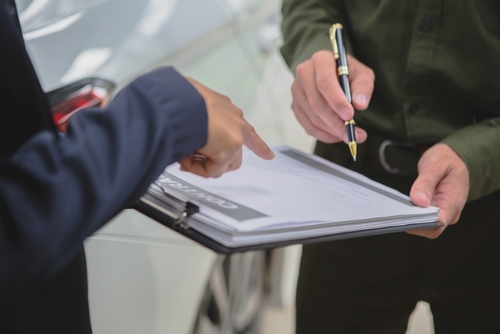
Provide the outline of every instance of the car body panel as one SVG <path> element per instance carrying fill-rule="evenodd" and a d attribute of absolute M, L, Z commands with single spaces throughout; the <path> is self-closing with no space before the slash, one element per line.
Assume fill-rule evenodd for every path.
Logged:
<path fill-rule="evenodd" d="M 61 15 L 58 21 L 46 19 L 46 24 L 37 21 L 37 16 L 20 14 L 22 25 L 33 28 L 23 30 L 25 39 L 28 43 L 28 48 L 45 89 L 51 90 L 85 76 L 95 76 L 121 83 L 129 80 L 148 69 L 152 68 L 159 61 L 215 30 L 230 23 L 231 16 L 218 0 L 193 0 L 189 1 L 173 0 L 127 0 L 85 1 L 81 0 L 89 6 L 79 6 L 80 10 L 68 11 L 68 15 Z M 46 6 L 39 9 L 40 15 L 47 11 L 57 13 L 57 8 L 64 8 L 67 0 L 45 0 Z M 40 0 L 33 0 L 31 7 Z M 30 5 L 24 10 L 29 11 Z M 33 19 L 37 24 L 31 23 Z"/>
<path fill-rule="evenodd" d="M 92 324 L 95 333 L 190 333 L 212 267 L 216 254 L 181 239 L 175 240 L 176 234 L 165 233 L 166 228 L 134 212 L 127 212 L 118 217 L 120 224 L 115 224 L 115 228 L 119 228 L 120 235 L 101 233 L 87 240 L 85 245 L 88 262 L 89 296 Z M 129 228 L 130 237 L 125 236 L 124 229 L 128 222 L 148 236 L 140 236 Z M 153 236 L 149 235 L 158 232 Z"/>

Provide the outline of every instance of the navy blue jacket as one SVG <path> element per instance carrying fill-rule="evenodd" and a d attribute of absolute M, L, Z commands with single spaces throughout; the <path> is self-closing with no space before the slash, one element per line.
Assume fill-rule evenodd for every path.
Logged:
<path fill-rule="evenodd" d="M 105 224 L 127 206 L 134 203 L 168 164 L 180 160 L 204 145 L 207 139 L 207 114 L 203 98 L 187 81 L 172 68 L 163 68 L 138 78 L 120 92 L 105 109 L 90 109 L 79 112 L 70 121 L 67 135 L 58 135 L 51 118 L 49 107 L 25 49 L 12 1 L 0 0 L 0 306 L 7 306 L 33 286 L 44 284 L 61 271 L 81 252 L 83 240 Z"/>

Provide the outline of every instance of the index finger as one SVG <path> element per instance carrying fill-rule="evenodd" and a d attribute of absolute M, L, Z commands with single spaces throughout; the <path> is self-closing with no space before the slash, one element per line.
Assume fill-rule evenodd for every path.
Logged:
<path fill-rule="evenodd" d="M 270 160 L 276 157 L 274 153 L 255 131 L 254 127 L 249 124 L 244 133 L 244 145 L 254 153 L 261 158 L 266 160 Z"/>
<path fill-rule="evenodd" d="M 345 121 L 354 118 L 354 110 L 352 106 L 341 87 L 337 77 L 337 69 L 335 60 L 331 52 L 318 53 L 313 56 L 314 69 L 316 85 L 323 97 L 330 106 L 341 119 Z"/>

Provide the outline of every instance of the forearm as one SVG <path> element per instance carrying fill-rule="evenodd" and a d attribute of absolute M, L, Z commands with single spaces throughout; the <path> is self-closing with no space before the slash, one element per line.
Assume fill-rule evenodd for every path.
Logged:
<path fill-rule="evenodd" d="M 493 118 L 475 125 L 464 128 L 447 137 L 443 141 L 455 150 L 464 161 L 469 171 L 470 189 L 468 199 L 470 201 L 480 198 L 500 189 L 500 155 L 498 149 L 500 142 L 500 118 Z"/>
<path fill-rule="evenodd" d="M 60 137 L 46 131 L 36 134 L 8 160 L 0 162 L 0 256 L 0 302 L 34 280 L 41 281 L 63 267 L 76 253 L 84 240 L 129 204 L 137 200 L 167 165 L 182 159 L 205 144 L 207 137 L 207 117 L 204 100 L 188 82 L 172 69 L 164 69 L 140 78 L 124 89 L 105 110 L 96 109 L 81 111 L 71 119 L 67 135 Z"/>
<path fill-rule="evenodd" d="M 332 48 L 328 32 L 332 24 L 337 23 L 342 23 L 345 27 L 348 23 L 343 13 L 344 9 L 343 1 L 335 0 L 310 0 L 306 1 L 298 0 L 283 0 L 282 11 L 283 16 L 282 27 L 282 31 L 284 42 L 281 51 L 283 58 L 294 73 L 297 65 L 306 60 L 311 58 L 314 53 L 320 50 L 331 50 Z M 347 51 L 353 50 L 348 39 L 348 41 Z"/>

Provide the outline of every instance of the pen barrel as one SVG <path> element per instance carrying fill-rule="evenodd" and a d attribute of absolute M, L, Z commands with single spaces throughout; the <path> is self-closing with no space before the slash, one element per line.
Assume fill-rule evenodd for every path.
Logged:
<path fill-rule="evenodd" d="M 336 60 L 336 62 L 338 73 L 337 73 L 340 85 L 344 92 L 349 102 L 352 103 L 352 98 L 350 89 L 349 78 L 346 46 L 345 43 L 344 33 L 342 28 L 338 28 L 335 32 L 335 36 L 338 52 L 338 57 Z"/>
<path fill-rule="evenodd" d="M 338 77 L 339 83 L 347 98 L 350 104 L 351 102 L 352 104 L 352 99 L 349 81 L 348 75 L 341 75 Z"/>
<path fill-rule="evenodd" d="M 335 36 L 338 54 L 337 63 L 338 66 L 348 66 L 347 59 L 347 53 L 346 49 L 344 33 L 342 28 L 339 28 L 335 30 Z"/>
<path fill-rule="evenodd" d="M 332 40 L 332 44 L 337 67 L 337 76 L 341 87 L 348 101 L 352 104 L 352 97 L 349 80 L 349 72 L 347 58 L 347 54 L 342 26 L 340 24 L 336 24 L 331 27 L 330 33 L 330 37 Z M 350 151 L 353 156 L 354 160 L 356 160 L 357 148 L 355 133 L 355 121 L 352 119 L 345 122 L 346 130 L 348 138 Z M 333 31 L 334 36 L 331 35 Z"/>
<path fill-rule="evenodd" d="M 356 142 L 355 133 L 355 126 L 354 122 L 346 122 L 346 128 L 348 137 L 348 141 L 351 142 Z"/>

